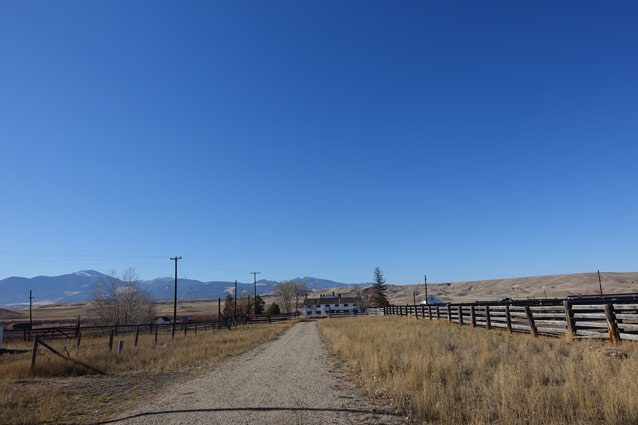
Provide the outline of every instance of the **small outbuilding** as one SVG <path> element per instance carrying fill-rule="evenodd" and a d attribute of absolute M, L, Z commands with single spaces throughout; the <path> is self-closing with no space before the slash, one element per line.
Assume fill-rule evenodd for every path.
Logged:
<path fill-rule="evenodd" d="M 431 304 L 433 305 L 440 304 L 444 304 L 443 301 L 436 297 L 432 295 L 430 295 L 427 297 L 427 301 L 426 299 L 420 301 L 420 304 L 423 305 L 427 305 Z"/>
<path fill-rule="evenodd" d="M 165 316 L 161 316 L 163 317 L 159 317 L 155 320 L 154 324 L 160 325 L 165 324 L 170 324 L 171 322 L 170 318 Z"/>

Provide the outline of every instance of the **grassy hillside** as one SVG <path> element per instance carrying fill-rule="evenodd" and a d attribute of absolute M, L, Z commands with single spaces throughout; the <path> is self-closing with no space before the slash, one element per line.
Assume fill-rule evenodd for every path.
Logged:
<path fill-rule="evenodd" d="M 428 295 L 433 295 L 446 302 L 471 302 L 481 300 L 495 300 L 502 297 L 519 298 L 562 298 L 569 295 L 584 294 L 599 294 L 599 288 L 597 273 L 580 273 L 578 274 L 566 274 L 490 280 L 428 284 Z M 638 272 L 626 273 L 601 273 L 602 283 L 604 293 L 617 293 L 638 292 Z M 413 303 L 413 292 L 417 291 L 416 300 L 424 298 L 424 285 L 422 284 L 389 285 L 388 296 L 391 302 L 397 304 Z M 321 294 L 340 293 L 345 296 L 352 295 L 353 289 L 349 287 L 342 287 L 312 292 L 312 297 Z"/>

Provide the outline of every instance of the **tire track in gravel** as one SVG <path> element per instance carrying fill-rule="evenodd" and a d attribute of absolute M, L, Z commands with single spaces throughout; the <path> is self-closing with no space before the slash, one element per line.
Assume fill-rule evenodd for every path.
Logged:
<path fill-rule="evenodd" d="M 130 425 L 145 424 L 364 424 L 402 424 L 402 418 L 374 405 L 359 393 L 354 386 L 333 368 L 315 322 L 300 322 L 285 332 L 277 339 L 226 361 L 212 370 L 192 380 L 172 386 L 169 390 L 143 402 L 135 409 L 113 420 L 105 422 Z"/>

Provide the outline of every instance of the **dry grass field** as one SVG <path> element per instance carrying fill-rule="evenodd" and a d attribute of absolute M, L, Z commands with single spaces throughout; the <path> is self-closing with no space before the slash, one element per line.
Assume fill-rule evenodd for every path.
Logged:
<path fill-rule="evenodd" d="M 615 346 L 593 341 L 572 341 L 516 335 L 425 320 L 380 316 L 322 320 L 319 325 L 332 353 L 342 360 L 353 377 L 371 396 L 389 397 L 398 409 L 417 423 L 438 424 L 638 424 L 638 345 L 631 343 Z"/>
<path fill-rule="evenodd" d="M 227 357 L 239 354 L 276 337 L 295 321 L 234 327 L 231 331 L 223 330 L 191 332 L 186 336 L 180 332 L 173 341 L 169 333 L 159 333 L 158 344 L 154 345 L 154 335 L 140 334 L 138 346 L 134 347 L 134 334 L 127 334 L 116 337 L 112 354 L 108 350 L 108 336 L 83 338 L 80 348 L 75 347 L 75 340 L 56 340 L 47 342 L 59 351 L 104 371 L 108 375 L 95 375 L 83 367 L 53 355 L 43 347 L 39 347 L 37 361 L 35 369 L 30 368 L 31 353 L 0 356 L 0 423 L 24 424 L 47 423 L 87 423 L 103 419 L 128 406 L 135 397 L 147 395 L 200 370 L 208 369 L 218 364 Z M 8 341 L 5 348 L 31 348 L 31 344 L 20 341 Z M 117 354 L 117 341 L 125 340 L 123 354 Z"/>
<path fill-rule="evenodd" d="M 61 321 L 75 321 L 79 315 L 83 322 L 97 318 L 94 308 L 90 302 L 74 302 L 72 303 L 59 303 L 36 305 L 33 308 L 33 320 L 50 322 Z M 191 315 L 196 316 L 200 315 L 205 316 L 216 315 L 218 310 L 218 300 L 180 300 L 177 307 L 177 316 Z M 0 322 L 23 321 L 28 321 L 29 317 L 29 309 L 28 307 L 14 309 L 0 308 Z M 156 315 L 172 317 L 173 311 L 173 300 L 160 300 L 155 303 Z M 223 299 L 221 308 L 224 308 Z"/>

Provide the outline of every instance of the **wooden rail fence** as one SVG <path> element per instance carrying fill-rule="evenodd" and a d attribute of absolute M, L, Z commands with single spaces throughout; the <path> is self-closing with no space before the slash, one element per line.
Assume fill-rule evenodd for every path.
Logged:
<path fill-rule="evenodd" d="M 82 333 L 85 336 L 89 334 L 106 334 L 113 333 L 117 335 L 121 333 L 135 333 L 146 332 L 151 333 L 168 330 L 172 329 L 172 324 L 168 323 L 164 324 L 145 324 L 110 325 L 106 326 L 77 326 L 43 327 L 35 327 L 31 330 L 27 329 L 12 330 L 4 329 L 4 335 L 5 339 L 20 337 L 25 340 L 31 340 L 37 335 L 41 341 L 42 339 L 78 338 Z M 218 320 L 202 322 L 177 322 L 177 328 L 185 333 L 192 331 L 196 333 L 198 329 L 203 330 L 242 325 L 248 325 L 280 321 L 294 319 L 293 315 L 262 316 L 248 320 L 232 321 Z"/>
<path fill-rule="evenodd" d="M 465 326 L 505 330 L 510 333 L 514 332 L 527 333 L 533 335 L 559 336 L 568 335 L 573 338 L 591 338 L 608 339 L 614 343 L 624 340 L 638 340 L 638 300 L 609 300 L 602 297 L 600 299 L 576 300 L 532 300 L 521 303 L 500 303 L 444 304 L 389 306 L 383 309 L 383 315 L 411 316 L 419 319 L 442 320 Z"/>
<path fill-rule="evenodd" d="M 279 316 L 275 317 L 267 317 L 262 320 L 256 320 L 236 322 L 227 321 L 183 323 L 182 327 L 185 337 L 190 329 L 196 334 L 199 328 L 201 331 L 210 330 L 214 330 L 215 328 L 231 330 L 232 326 L 238 326 L 262 323 L 266 323 L 294 319 L 294 316 Z M 107 327 L 97 327 L 103 335 L 106 331 L 109 335 L 108 346 L 108 351 L 113 352 L 114 336 L 118 334 L 117 332 L 128 333 L 135 332 L 134 347 L 138 345 L 140 330 L 144 326 L 149 327 L 152 335 L 154 330 L 154 344 L 158 343 L 158 329 L 163 328 L 167 334 L 173 329 L 171 324 L 156 325 L 134 325 Z M 45 342 L 40 334 L 36 333 L 33 336 L 33 342 L 31 368 L 35 367 L 38 354 L 38 347 L 42 346 L 54 354 L 66 360 L 82 366 L 96 373 L 103 374 L 106 373 L 92 366 L 77 359 L 72 358 L 69 353 L 63 354 Z M 82 338 L 82 330 L 86 331 L 94 327 L 78 327 L 76 345 L 79 349 Z M 124 348 L 124 340 L 119 340 L 117 348 L 118 355 L 122 353 Z M 28 352 L 28 350 L 8 350 L 18 352 Z"/>

